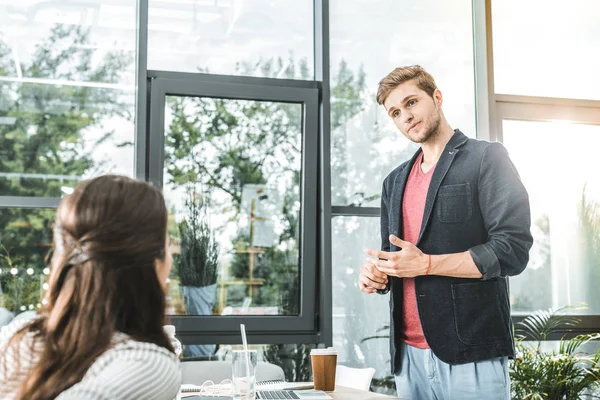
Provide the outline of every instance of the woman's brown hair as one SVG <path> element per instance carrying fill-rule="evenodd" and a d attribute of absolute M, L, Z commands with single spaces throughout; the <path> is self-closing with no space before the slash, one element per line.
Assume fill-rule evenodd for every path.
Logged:
<path fill-rule="evenodd" d="M 77 186 L 72 194 L 64 199 L 58 209 L 55 230 L 55 249 L 49 281 L 49 285 L 39 317 L 19 331 L 10 341 L 17 354 L 20 340 L 29 332 L 34 334 L 36 347 L 41 350 L 39 361 L 28 373 L 18 392 L 17 398 L 31 400 L 52 399 L 81 380 L 89 368 L 99 356 L 111 347 L 111 340 L 116 332 L 126 333 L 134 340 L 151 343 L 172 350 L 163 330 L 165 307 L 164 293 L 156 271 L 156 260 L 163 260 L 165 255 L 167 212 L 163 196 L 159 190 L 147 183 L 120 176 L 106 175 L 85 182 Z"/>

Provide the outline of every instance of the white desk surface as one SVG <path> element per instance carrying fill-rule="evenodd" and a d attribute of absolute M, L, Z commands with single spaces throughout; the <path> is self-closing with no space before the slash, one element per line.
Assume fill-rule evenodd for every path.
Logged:
<path fill-rule="evenodd" d="M 349 388 L 341 386 L 336 386 L 335 391 L 331 392 L 327 392 L 333 399 L 338 400 L 370 400 L 399 399 L 399 398 L 372 392 L 368 392 L 356 389 Z"/>

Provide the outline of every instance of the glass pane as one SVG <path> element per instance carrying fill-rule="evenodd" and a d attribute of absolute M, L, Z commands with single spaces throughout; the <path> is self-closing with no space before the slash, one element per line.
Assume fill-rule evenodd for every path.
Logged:
<path fill-rule="evenodd" d="M 155 70 L 194 72 L 294 79 L 313 79 L 313 2 L 286 0 L 225 0 L 203 1 L 193 0 L 172 2 L 149 0 L 149 35 L 148 68 Z"/>
<path fill-rule="evenodd" d="M 589 305 L 587 312 L 595 314 L 600 313 L 600 293 L 597 289 L 600 284 L 600 200 L 600 182 L 597 175 L 600 165 L 596 150 L 600 145 L 600 126 L 581 125 L 562 122 L 536 122 L 505 120 L 503 124 L 504 142 L 517 169 L 529 193 L 532 213 L 532 232 L 534 236 L 534 244 L 530 254 L 530 261 L 525 271 L 520 275 L 511 279 L 511 298 L 513 311 L 530 311 L 585 302 Z"/>
<path fill-rule="evenodd" d="M 494 76 L 496 93 L 563 98 L 600 99 L 600 81 L 597 76 L 600 69 L 600 54 L 598 50 L 600 3 L 596 0 L 573 0 L 568 3 L 537 0 L 522 2 L 515 0 L 493 0 L 492 5 L 493 29 Z"/>
<path fill-rule="evenodd" d="M 175 252 L 175 262 L 170 284 L 172 313 L 194 315 L 297 315 L 299 307 L 299 240 L 302 131 L 302 105 L 252 101 L 182 97 L 167 97 L 164 190 L 172 215 L 170 230 Z"/>
<path fill-rule="evenodd" d="M 374 294 L 369 295 L 361 292 L 358 286 L 358 274 L 366 256 L 363 251 L 366 247 L 379 249 L 381 245 L 379 227 L 379 218 L 367 217 L 335 217 L 332 221 L 332 235 L 333 329 L 333 345 L 338 349 L 338 364 L 359 368 L 372 367 L 377 369 L 371 386 L 379 392 L 393 394 L 395 390 L 394 378 L 390 375 L 389 354 L 389 296 Z"/>
<path fill-rule="evenodd" d="M 401 10 L 397 1 L 387 0 L 374 2 L 369 0 L 330 0 L 331 108 L 332 149 L 331 153 L 332 205 L 378 206 L 382 181 L 389 172 L 411 156 L 417 147 L 406 139 L 396 128 L 381 106 L 377 105 L 375 98 L 379 81 L 396 67 L 419 64 L 432 74 L 444 96 L 444 112 L 452 127 L 461 129 L 467 136 L 475 137 L 475 105 L 471 0 L 448 2 L 437 0 L 402 3 Z"/>
<path fill-rule="evenodd" d="M 0 6 L 0 113 L 0 195 L 59 196 L 81 180 L 107 172 L 132 175 L 133 170 L 135 30 L 135 0 L 126 0 L 113 7 L 105 1 L 89 3 L 62 1 L 47 2 L 34 0 L 22 3 L 3 2 Z M 131 18 L 116 18 L 124 11 L 131 14 Z"/>
<path fill-rule="evenodd" d="M 46 288 L 48 269 L 46 260 L 49 256 L 52 248 L 52 228 L 55 216 L 55 209 L 0 209 L 0 327 L 10 321 L 8 311 L 14 315 L 25 311 L 36 310 L 41 306 L 42 293 Z"/>

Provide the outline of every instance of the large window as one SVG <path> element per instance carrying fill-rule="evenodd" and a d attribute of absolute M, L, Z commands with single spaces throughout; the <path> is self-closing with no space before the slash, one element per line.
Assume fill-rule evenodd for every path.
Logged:
<path fill-rule="evenodd" d="M 294 79 L 314 79 L 313 35 L 313 6 L 311 1 L 279 0 L 229 0 L 172 2 L 161 0 L 149 0 L 149 28 L 148 69 L 170 71 L 191 72 Z"/>
<path fill-rule="evenodd" d="M 149 179 L 163 187 L 171 214 L 170 232 L 175 261 L 169 284 L 169 310 L 180 334 L 196 337 L 200 344 L 226 340 L 223 332 L 239 341 L 239 317 L 244 316 L 248 334 L 254 342 L 264 332 L 271 331 L 304 336 L 297 341 L 315 342 L 317 332 L 315 288 L 317 279 L 316 252 L 317 190 L 318 92 L 313 82 L 282 83 L 275 79 L 260 79 L 248 77 L 216 77 L 208 74 L 182 75 L 152 71 L 150 84 Z"/>
<path fill-rule="evenodd" d="M 541 122 L 504 120 L 503 125 L 504 142 L 513 160 L 529 193 L 532 212 L 532 231 L 535 239 L 530 262 L 523 275 L 512 281 L 511 296 L 514 311 L 532 311 L 582 302 L 588 303 L 590 313 L 600 313 L 600 294 L 597 288 L 600 284 L 600 247 L 600 185 L 596 173 L 600 166 L 595 152 L 600 142 L 600 126 L 584 125 L 561 122 Z"/>
<path fill-rule="evenodd" d="M 541 309 L 584 303 L 587 308 L 570 310 L 574 313 L 597 315 L 600 311 L 600 301 L 596 288 L 600 282 L 598 267 L 600 256 L 598 245 L 600 239 L 599 216 L 600 187 L 595 172 L 598 168 L 594 149 L 600 139 L 600 105 L 596 75 L 600 59 L 594 50 L 600 32 L 594 16 L 598 13 L 598 5 L 595 1 L 577 0 L 567 7 L 535 1 L 517 5 L 512 1 L 492 1 L 494 59 L 495 117 L 496 139 L 503 141 L 529 193 L 534 241 L 529 264 L 524 272 L 510 281 L 512 307 L 515 314 L 520 315 Z M 599 329 L 597 322 L 584 318 L 584 324 L 592 330 Z M 573 68 L 578 69 L 576 74 L 568 73 Z"/>
<path fill-rule="evenodd" d="M 63 1 L 49 3 L 41 1 L 0 4 L 0 136 L 0 195 L 60 197 L 63 192 L 83 179 L 109 172 L 116 172 L 128 175 L 133 175 L 133 139 L 135 35 L 135 1 L 120 2 L 119 8 L 131 12 L 132 18 L 114 21 L 114 9 L 107 0 L 95 3 Z"/>
<path fill-rule="evenodd" d="M 176 246 L 175 266 L 170 283 L 175 287 L 173 301 L 185 305 L 174 310 L 179 314 L 198 315 L 297 315 L 299 311 L 300 221 L 300 190 L 302 155 L 302 105 L 269 102 L 168 96 L 167 100 L 164 187 L 176 228 L 172 232 L 172 242 Z"/>
<path fill-rule="evenodd" d="M 496 93 L 519 95 L 600 100 L 600 80 L 597 75 L 600 68 L 600 53 L 598 49 L 600 26 L 598 19 L 600 12 L 600 3 L 596 0 L 573 0 L 568 3 L 550 2 L 542 0 L 531 0 L 524 2 L 516 0 L 492 0 L 494 71 Z"/>
<path fill-rule="evenodd" d="M 373 386 L 386 393 L 394 385 L 393 378 L 389 378 L 389 296 L 367 295 L 359 291 L 357 273 L 365 258 L 364 247 L 380 249 L 379 218 L 373 217 L 345 217 L 339 216 L 332 219 L 332 262 L 333 336 L 332 342 L 338 351 L 338 363 L 358 368 L 372 367 L 376 369 Z"/>
<path fill-rule="evenodd" d="M 338 206 L 378 207 L 382 181 L 389 172 L 412 155 L 418 147 L 406 139 L 396 128 L 384 110 L 375 100 L 378 82 L 396 67 L 419 64 L 432 74 L 444 96 L 443 110 L 452 127 L 461 129 L 467 136 L 475 137 L 475 104 L 472 11 L 471 1 L 464 0 L 451 2 L 432 0 L 413 2 L 355 0 L 348 1 L 330 0 L 331 158 L 332 204 Z"/>
<path fill-rule="evenodd" d="M 14 313 L 36 310 L 41 304 L 48 272 L 46 259 L 52 248 L 51 227 L 54 221 L 54 209 L 62 196 L 71 192 L 74 186 L 85 179 L 110 172 L 132 176 L 134 159 L 135 49 L 136 28 L 135 1 L 33 1 L 23 2 L 0 2 L 0 307 Z M 123 9 L 129 17 L 118 17 Z"/>

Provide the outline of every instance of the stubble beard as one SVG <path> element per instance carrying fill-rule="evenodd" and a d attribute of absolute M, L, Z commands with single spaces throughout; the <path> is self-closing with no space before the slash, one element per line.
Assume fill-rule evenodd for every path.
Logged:
<path fill-rule="evenodd" d="M 419 137 L 409 137 L 413 142 L 419 144 L 423 144 L 434 139 L 439 135 L 441 123 L 441 118 L 439 112 L 433 116 L 429 118 L 429 121 L 424 121 L 424 124 L 428 125 L 429 127 L 423 135 Z"/>

